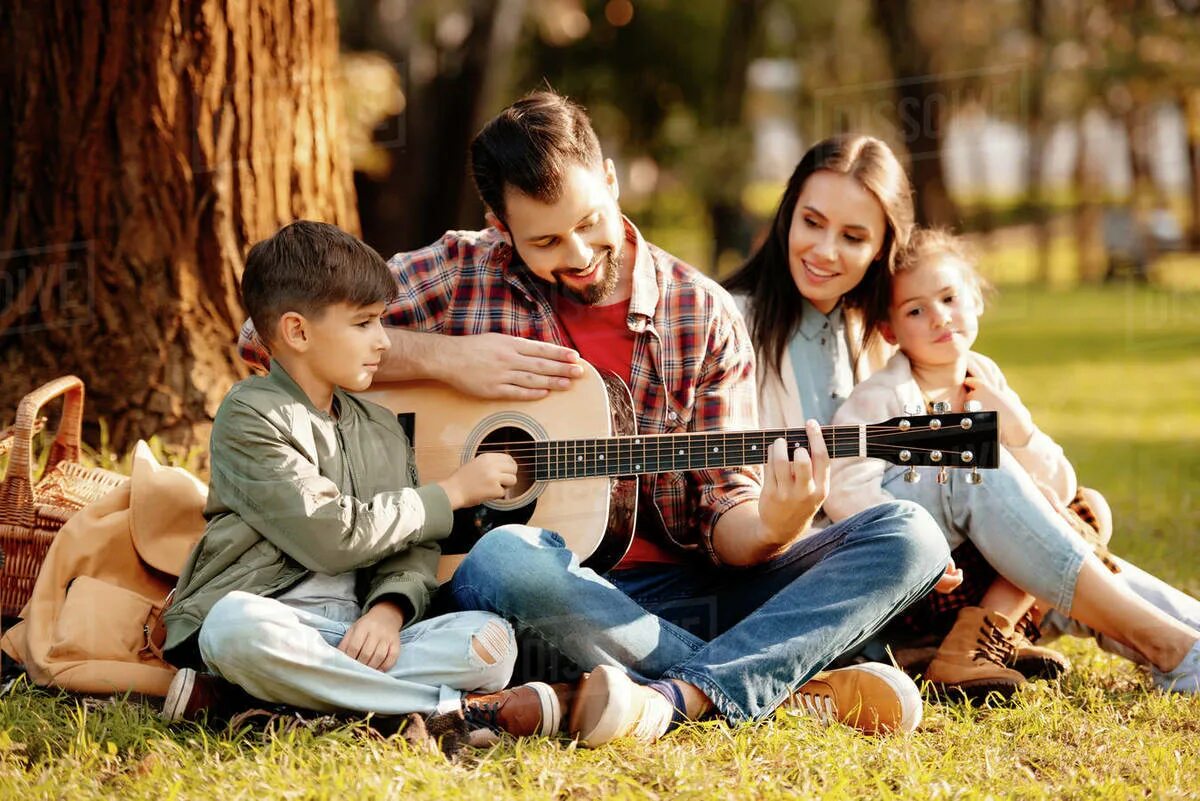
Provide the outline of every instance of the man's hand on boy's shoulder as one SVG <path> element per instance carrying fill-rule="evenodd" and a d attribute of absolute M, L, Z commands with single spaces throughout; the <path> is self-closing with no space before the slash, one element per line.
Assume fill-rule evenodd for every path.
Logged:
<path fill-rule="evenodd" d="M 350 626 L 337 648 L 366 666 L 385 672 L 394 667 L 400 652 L 400 631 L 404 624 L 404 612 L 397 604 L 387 600 L 377 602 Z"/>

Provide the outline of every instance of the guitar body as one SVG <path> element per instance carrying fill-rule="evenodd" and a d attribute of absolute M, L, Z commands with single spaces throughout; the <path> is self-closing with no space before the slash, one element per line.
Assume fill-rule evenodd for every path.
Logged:
<path fill-rule="evenodd" d="M 443 479 L 480 453 L 491 450 L 517 452 L 535 442 L 580 438 L 601 438 L 636 434 L 636 421 L 629 392 L 619 377 L 601 374 L 585 362 L 585 375 L 567 390 L 554 392 L 537 401 L 490 401 L 468 396 L 439 382 L 425 381 L 375 385 L 361 396 L 394 411 L 408 431 L 415 450 L 420 480 L 425 484 Z M 521 523 L 557 531 L 585 565 L 602 573 L 617 564 L 630 547 L 636 515 L 637 477 L 536 481 L 522 469 L 517 482 L 505 498 L 456 512 L 453 533 L 441 543 L 443 553 L 438 572 L 439 583 L 447 581 L 475 542 L 490 529 L 509 523 Z"/>

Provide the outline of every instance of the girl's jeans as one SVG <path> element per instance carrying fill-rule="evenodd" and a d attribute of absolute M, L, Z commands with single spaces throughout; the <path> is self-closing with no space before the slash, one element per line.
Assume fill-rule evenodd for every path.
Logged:
<path fill-rule="evenodd" d="M 1069 615 L 1078 574 L 1091 548 L 1054 509 L 1026 471 L 1008 452 L 1001 449 L 999 469 L 981 471 L 983 482 L 974 486 L 966 481 L 967 471 L 951 470 L 946 484 L 937 484 L 934 468 L 920 468 L 921 482 L 909 483 L 902 479 L 906 468 L 888 467 L 883 480 L 883 489 L 894 497 L 915 502 L 929 511 L 942 530 L 952 550 L 968 538 L 998 573 L 1026 592 L 1054 606 Z"/>

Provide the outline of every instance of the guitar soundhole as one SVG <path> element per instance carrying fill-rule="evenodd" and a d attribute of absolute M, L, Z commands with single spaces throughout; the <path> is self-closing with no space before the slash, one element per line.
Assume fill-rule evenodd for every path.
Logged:
<path fill-rule="evenodd" d="M 516 484 L 508 489 L 504 500 L 510 500 L 519 498 L 528 492 L 533 485 L 533 438 L 528 432 L 513 426 L 504 426 L 496 429 L 485 436 L 477 449 L 477 453 L 494 452 L 508 453 L 516 461 L 518 468 Z"/>
<path fill-rule="evenodd" d="M 533 486 L 532 463 L 532 436 L 521 429 L 509 425 L 496 429 L 485 436 L 476 449 L 476 453 L 491 452 L 506 452 L 518 463 L 518 481 L 500 501 L 455 511 L 452 534 L 441 543 L 442 552 L 448 555 L 465 554 L 483 534 L 499 526 L 510 524 L 526 524 L 532 517 L 537 505 L 536 496 L 520 501 Z"/>

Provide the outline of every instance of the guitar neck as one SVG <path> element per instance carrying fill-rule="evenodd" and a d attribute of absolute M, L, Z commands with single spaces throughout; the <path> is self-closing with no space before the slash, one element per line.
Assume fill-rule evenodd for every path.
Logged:
<path fill-rule="evenodd" d="M 769 445 L 781 437 L 788 443 L 789 454 L 798 446 L 809 448 L 807 433 L 803 428 L 617 437 L 533 442 L 521 448 L 520 460 L 532 465 L 534 480 L 545 481 L 673 472 L 762 464 L 766 462 Z M 854 425 L 821 427 L 830 457 L 852 457 L 864 455 L 862 427 Z"/>

